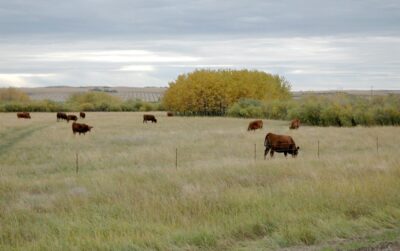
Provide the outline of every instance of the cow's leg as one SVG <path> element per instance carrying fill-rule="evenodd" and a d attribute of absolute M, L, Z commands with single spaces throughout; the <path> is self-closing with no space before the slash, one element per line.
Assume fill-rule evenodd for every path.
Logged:
<path fill-rule="evenodd" d="M 287 152 L 285 150 L 284 155 L 286 159 L 287 156 Z"/>
<path fill-rule="evenodd" d="M 264 153 L 264 161 L 266 159 L 266 155 L 267 155 L 270 149 L 269 147 L 266 147 Z"/>
<path fill-rule="evenodd" d="M 271 159 L 272 158 L 274 154 L 274 152 L 271 148 L 270 155 Z"/>

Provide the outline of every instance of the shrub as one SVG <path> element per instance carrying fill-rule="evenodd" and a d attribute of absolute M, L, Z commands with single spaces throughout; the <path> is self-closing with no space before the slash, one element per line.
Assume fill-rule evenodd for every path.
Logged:
<path fill-rule="evenodd" d="M 263 107 L 263 112 L 268 119 L 285 119 L 290 116 L 289 115 L 290 106 L 292 105 L 292 102 L 290 101 L 272 100 L 274 101 L 266 102 Z"/>
<path fill-rule="evenodd" d="M 264 117 L 263 110 L 263 105 L 260 101 L 256 100 L 248 99 L 241 99 L 236 103 L 231 106 L 226 113 L 230 116 L 236 117 L 253 118 L 257 118 Z"/>
<path fill-rule="evenodd" d="M 2 88 L 4 89 L 0 89 L 0 102 L 27 102 L 30 100 L 28 95 L 26 93 L 15 88 Z"/>

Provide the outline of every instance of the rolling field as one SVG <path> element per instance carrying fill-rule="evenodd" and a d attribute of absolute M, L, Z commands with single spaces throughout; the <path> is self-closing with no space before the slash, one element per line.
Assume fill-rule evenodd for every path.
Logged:
<path fill-rule="evenodd" d="M 155 113 L 159 123 L 142 124 L 142 113 L 88 113 L 84 122 L 94 127 L 90 133 L 80 136 L 72 134 L 71 123 L 57 122 L 55 113 L 31 113 L 32 120 L 17 119 L 15 113 L 0 113 L 0 250 L 252 250 L 285 249 L 289 250 L 352 249 L 368 246 L 398 244 L 400 236 L 400 127 L 366 127 L 344 128 L 303 126 L 298 130 L 288 130 L 288 122 L 264 120 L 264 128 L 255 132 L 246 132 L 249 119 L 185 117 L 166 117 L 165 113 Z M 267 132 L 291 135 L 301 150 L 295 159 L 276 152 L 274 159 L 263 160 L 263 140 Z M 76 154 L 80 171 L 76 173 Z M 176 169 L 176 148 L 179 156 Z"/>
<path fill-rule="evenodd" d="M 22 91 L 26 93 L 33 100 L 42 100 L 46 99 L 59 102 L 65 102 L 71 95 L 76 94 L 86 93 L 92 91 L 96 88 L 100 90 L 111 90 L 114 92 L 105 92 L 111 95 L 118 97 L 125 101 L 131 99 L 139 99 L 146 102 L 156 102 L 160 101 L 164 94 L 167 88 L 157 87 L 114 87 L 110 88 L 100 87 L 77 87 L 59 86 L 57 87 L 48 87 L 26 88 L 18 88 Z"/>

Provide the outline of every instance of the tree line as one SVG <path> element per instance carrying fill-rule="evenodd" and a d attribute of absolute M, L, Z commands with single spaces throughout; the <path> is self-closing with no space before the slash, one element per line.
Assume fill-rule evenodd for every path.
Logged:
<path fill-rule="evenodd" d="M 393 125 L 400 125 L 400 95 L 394 95 L 365 97 L 341 93 L 329 96 L 313 95 L 307 95 L 295 100 L 291 97 L 290 88 L 290 83 L 280 76 L 259 71 L 237 70 L 196 70 L 190 73 L 179 75 L 175 81 L 171 82 L 161 102 L 154 103 L 137 100 L 128 100 L 124 101 L 118 97 L 102 92 L 95 91 L 72 95 L 64 102 L 58 102 L 47 100 L 30 100 L 28 95 L 17 89 L 13 88 L 0 89 L 0 112 L 15 112 L 19 111 L 38 112 L 81 111 L 154 111 L 167 110 L 179 115 L 189 116 L 194 115 L 244 117 L 242 118 L 259 118 L 289 120 L 298 118 L 305 124 L 320 126 Z"/>
<path fill-rule="evenodd" d="M 22 111 L 33 112 L 48 112 L 71 111 L 116 111 L 114 112 L 123 111 L 146 111 L 163 110 L 162 104 L 159 102 L 147 102 L 136 99 L 131 99 L 124 101 L 120 98 L 103 92 L 97 92 L 97 91 L 75 94 L 71 95 L 65 102 L 58 102 L 50 100 L 31 100 L 27 94 L 15 88 L 6 88 L 4 89 L 0 89 L 0 112 L 18 112 Z"/>
<path fill-rule="evenodd" d="M 342 93 L 330 96 L 308 95 L 296 100 L 290 100 L 284 101 L 276 100 L 267 102 L 263 102 L 256 100 L 243 99 L 234 104 L 227 112 L 227 116 L 253 118 L 260 118 L 284 120 L 290 120 L 296 118 L 300 118 L 301 122 L 309 125 L 320 126 L 343 126 L 347 127 L 361 125 L 365 126 L 382 125 L 400 125 L 400 95 L 391 94 L 386 96 L 363 97 Z"/>

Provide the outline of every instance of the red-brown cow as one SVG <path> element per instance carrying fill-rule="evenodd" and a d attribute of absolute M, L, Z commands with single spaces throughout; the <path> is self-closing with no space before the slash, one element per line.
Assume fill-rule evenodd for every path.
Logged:
<path fill-rule="evenodd" d="M 279 135 L 271 133 L 268 133 L 265 138 L 264 142 L 265 150 L 264 155 L 264 159 L 266 159 L 266 156 L 270 150 L 270 155 L 272 159 L 273 156 L 275 151 L 279 153 L 284 153 L 285 157 L 286 157 L 288 153 L 292 155 L 292 157 L 296 157 L 298 154 L 298 150 L 300 149 L 295 143 L 291 136 L 283 135 Z"/>
<path fill-rule="evenodd" d="M 67 120 L 67 114 L 62 112 L 57 112 L 57 121 L 62 120 Z"/>
<path fill-rule="evenodd" d="M 290 125 L 289 129 L 298 129 L 300 126 L 300 120 L 296 118 L 297 119 L 292 120 Z"/>
<path fill-rule="evenodd" d="M 18 112 L 17 114 L 17 118 L 31 119 L 30 113 L 28 112 Z"/>
<path fill-rule="evenodd" d="M 174 116 L 175 115 L 171 112 L 167 112 L 167 116 L 170 117 Z"/>
<path fill-rule="evenodd" d="M 67 115 L 67 122 L 71 121 L 69 120 L 77 121 L 78 119 L 79 118 L 75 115 Z"/>
<path fill-rule="evenodd" d="M 252 130 L 255 131 L 257 129 L 262 129 L 263 127 L 263 121 L 261 120 L 256 120 L 251 122 L 250 122 L 248 126 L 248 130 L 247 128 L 248 131 Z"/>
<path fill-rule="evenodd" d="M 79 123 L 73 122 L 72 125 L 72 129 L 74 136 L 77 133 L 79 133 L 79 136 L 81 133 L 85 134 L 87 132 L 92 131 L 90 130 L 94 127 L 81 123 Z"/>
<path fill-rule="evenodd" d="M 144 114 L 143 117 L 143 123 L 147 122 L 146 123 L 148 122 L 146 121 L 152 121 L 152 123 L 157 123 L 157 120 L 154 115 L 146 114 Z"/>
<path fill-rule="evenodd" d="M 79 114 L 80 118 L 84 119 L 86 115 L 84 112 L 80 112 L 80 116 Z"/>

